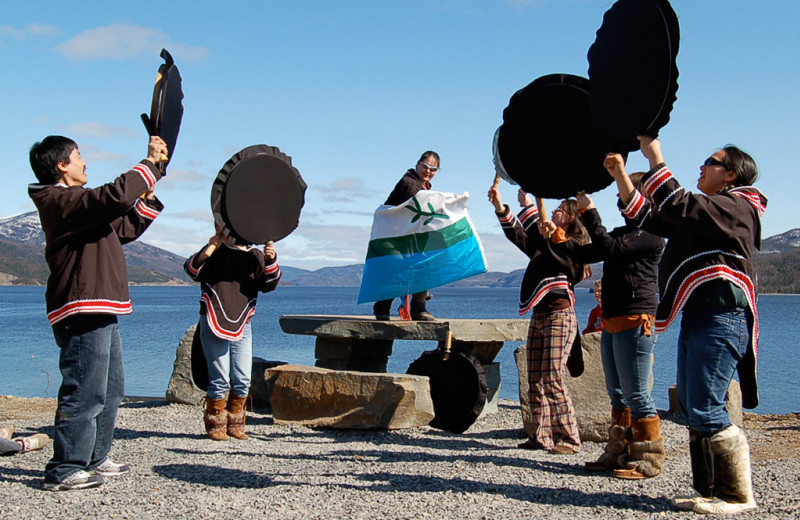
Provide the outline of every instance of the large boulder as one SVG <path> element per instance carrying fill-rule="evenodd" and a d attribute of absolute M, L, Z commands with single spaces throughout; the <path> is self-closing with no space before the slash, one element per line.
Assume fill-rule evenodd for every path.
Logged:
<path fill-rule="evenodd" d="M 611 423 L 611 408 L 605 384 L 605 380 L 600 351 L 600 333 L 590 333 L 582 336 L 581 342 L 585 369 L 583 374 L 576 378 L 571 377 L 568 372 L 564 377 L 575 408 L 581 441 L 603 442 L 608 440 L 608 429 Z M 529 405 L 527 367 L 525 345 L 521 345 L 514 353 L 519 373 L 519 382 L 520 402 L 524 427 L 529 436 L 534 430 Z M 652 386 L 652 360 L 650 381 Z"/>
<path fill-rule="evenodd" d="M 298 424 L 310 427 L 321 427 L 367 429 L 395 429 L 419 427 L 428 424 L 435 416 L 430 394 L 430 385 L 427 377 L 402 374 L 343 371 L 295 365 L 284 365 L 267 370 L 266 378 L 272 385 L 271 399 L 273 418 L 276 424 Z"/>
<path fill-rule="evenodd" d="M 195 405 L 201 404 L 206 393 L 195 385 L 192 376 L 192 364 L 191 359 L 193 338 L 197 324 L 195 323 L 189 327 L 179 342 L 173 367 L 173 371 L 168 384 L 165 397 L 166 401 L 170 403 L 190 404 Z"/>
<path fill-rule="evenodd" d="M 192 344 L 196 327 L 193 323 L 187 330 L 179 342 L 173 367 L 173 371 L 168 384 L 165 397 L 167 402 L 174 403 L 197 405 L 201 404 L 206 392 L 195 385 L 192 375 Z M 267 410 L 270 406 L 271 387 L 265 376 L 267 369 L 284 364 L 286 362 L 276 361 L 270 361 L 254 356 L 252 361 L 250 395 L 253 407 Z"/>

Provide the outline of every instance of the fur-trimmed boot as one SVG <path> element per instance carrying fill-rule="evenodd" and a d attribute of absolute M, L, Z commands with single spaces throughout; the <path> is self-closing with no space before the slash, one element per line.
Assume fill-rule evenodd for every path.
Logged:
<path fill-rule="evenodd" d="M 672 502 L 677 509 L 692 511 L 697 503 L 711 500 L 713 495 L 714 477 L 714 456 L 710 446 L 710 437 L 713 433 L 701 432 L 689 428 L 689 447 L 692 475 L 692 486 L 697 494 L 692 496 L 679 496 L 673 497 Z"/>
<path fill-rule="evenodd" d="M 250 438 L 245 432 L 246 414 L 245 407 L 247 396 L 240 397 L 230 393 L 227 406 L 228 415 L 227 432 L 228 435 L 237 439 L 244 440 Z"/>
<path fill-rule="evenodd" d="M 631 415 L 630 408 L 619 409 L 617 408 L 612 408 L 612 423 L 608 430 L 609 436 L 609 440 L 605 447 L 604 453 L 595 461 L 584 462 L 584 466 L 587 471 L 609 471 L 620 467 L 617 463 L 620 456 L 627 452 L 628 442 L 626 435 L 626 431 L 630 428 L 631 422 Z"/>
<path fill-rule="evenodd" d="M 756 508 L 756 503 L 753 496 L 752 489 L 749 444 L 743 431 L 735 425 L 731 425 L 710 437 L 710 447 L 713 454 L 713 498 L 709 501 L 701 501 L 696 504 L 693 509 L 696 513 L 707 514 L 735 514 L 748 510 Z"/>
<path fill-rule="evenodd" d="M 225 408 L 226 402 L 225 398 L 219 399 L 211 399 L 206 396 L 206 409 L 204 415 L 204 421 L 205 427 L 208 437 L 216 441 L 226 441 L 230 439 L 226 431 L 228 427 L 228 414 Z"/>
<path fill-rule="evenodd" d="M 628 453 L 621 456 L 619 462 L 622 468 L 614 470 L 614 477 L 625 479 L 639 479 L 650 478 L 660 475 L 665 458 L 664 445 L 664 440 L 661 435 L 660 426 L 660 418 L 657 414 L 649 417 L 638 419 L 631 419 L 630 438 L 628 446 Z"/>

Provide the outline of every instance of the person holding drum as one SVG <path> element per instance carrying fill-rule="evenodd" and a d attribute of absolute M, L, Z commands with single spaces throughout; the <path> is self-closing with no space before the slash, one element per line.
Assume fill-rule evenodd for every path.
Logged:
<path fill-rule="evenodd" d="M 656 313 L 656 332 L 663 332 L 682 311 L 681 330 L 678 342 L 677 381 L 679 407 L 688 424 L 693 487 L 700 496 L 674 498 L 673 503 L 678 508 L 706 514 L 733 514 L 757 507 L 752 492 L 749 447 L 744 431 L 732 424 L 726 408 L 726 397 L 734 372 L 738 371 L 744 407 L 753 408 L 758 404 L 756 358 L 758 337 L 756 272 L 753 263 L 754 249 L 760 247 L 761 219 L 768 199 L 752 185 L 759 173 L 751 156 L 731 144 L 718 150 L 701 164 L 697 188 L 703 193 L 695 194 L 685 191 L 665 164 L 659 140 L 639 135 L 642 153 L 649 160 L 650 168 L 642 180 L 642 191 L 637 191 L 626 174 L 622 157 L 615 154 L 606 158 L 606 166 L 619 188 L 619 204 L 624 216 L 668 240 L 659 265 L 658 279 L 660 298 Z"/>
<path fill-rule="evenodd" d="M 612 409 L 612 421 L 609 431 L 609 441 L 598 460 L 584 463 L 588 471 L 614 470 L 614 477 L 626 479 L 640 479 L 654 477 L 661 473 L 665 456 L 663 439 L 660 432 L 660 419 L 650 392 L 649 383 L 656 337 L 651 329 L 658 300 L 657 279 L 657 266 L 664 247 L 664 240 L 628 222 L 624 225 L 607 232 L 591 198 L 582 194 L 577 198 L 582 220 L 598 253 L 603 260 L 603 324 L 600 343 L 605 382 Z M 641 179 L 643 173 L 631 174 L 632 180 Z"/>
<path fill-rule="evenodd" d="M 523 209 L 517 217 L 502 202 L 499 190 L 492 186 L 488 194 L 506 237 L 530 258 L 521 286 L 519 309 L 522 315 L 533 309 L 526 346 L 529 389 L 529 402 L 535 431 L 531 437 L 518 447 L 525 449 L 544 449 L 557 454 L 573 454 L 579 451 L 581 444 L 575 412 L 570 394 L 564 382 L 564 375 L 569 355 L 578 331 L 578 324 L 574 309 L 573 286 L 583 278 L 586 264 L 594 260 L 594 252 L 585 229 L 577 214 L 577 202 L 573 199 L 564 200 L 552 214 L 552 220 L 543 220 L 528 194 L 519 189 L 518 199 Z"/>
<path fill-rule="evenodd" d="M 249 392 L 252 363 L 252 337 L 250 320 L 254 314 L 259 292 L 270 292 L 276 288 L 282 275 L 273 242 L 268 242 L 262 250 L 254 246 L 237 245 L 217 227 L 217 232 L 203 249 L 186 260 L 184 269 L 192 279 L 201 283 L 200 313 L 199 328 L 201 341 L 208 368 L 208 384 L 204 422 L 207 434 L 212 440 L 247 439 L 245 431 L 245 405 Z"/>
<path fill-rule="evenodd" d="M 440 168 L 440 159 L 437 153 L 429 150 L 423 153 L 417 162 L 415 168 L 409 169 L 398 182 L 384 203 L 386 205 L 397 206 L 409 200 L 421 190 L 430 190 L 432 180 Z M 435 319 L 432 314 L 427 311 L 427 301 L 430 295 L 426 290 L 411 295 L 409 312 L 412 320 L 431 321 Z M 376 302 L 373 306 L 373 312 L 377 320 L 389 321 L 393 299 Z"/>

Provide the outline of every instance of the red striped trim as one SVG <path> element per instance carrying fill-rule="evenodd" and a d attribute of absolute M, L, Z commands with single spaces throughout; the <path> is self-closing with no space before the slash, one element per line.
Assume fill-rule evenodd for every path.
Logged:
<path fill-rule="evenodd" d="M 645 208 L 646 203 L 646 199 L 639 191 L 634 191 L 633 197 L 629 203 L 623 208 L 622 213 L 625 217 L 632 220 L 636 220 L 641 211 Z"/>
<path fill-rule="evenodd" d="M 673 177 L 669 169 L 665 165 L 658 170 L 643 183 L 643 188 L 650 198 L 662 185 Z"/>
<path fill-rule="evenodd" d="M 518 217 L 520 221 L 524 224 L 529 220 L 538 218 L 538 209 L 534 206 L 530 206 L 523 209 L 523 210 Z"/>
<path fill-rule="evenodd" d="M 567 292 L 572 306 L 574 307 L 574 295 L 570 287 L 570 284 L 565 280 L 562 279 L 549 282 L 544 285 L 539 287 L 527 304 L 520 304 L 519 315 L 526 315 L 531 309 L 537 305 L 546 294 L 551 291 L 557 289 L 565 289 Z"/>
<path fill-rule="evenodd" d="M 514 217 L 513 213 L 509 211 L 506 216 L 500 215 L 498 215 L 498 220 L 499 220 L 501 224 L 507 224 L 513 221 Z"/>
<path fill-rule="evenodd" d="M 133 310 L 131 300 L 124 301 L 102 300 L 99 299 L 95 300 L 80 300 L 71 302 L 55 310 L 48 313 L 48 319 L 51 325 L 56 323 L 71 315 L 88 313 L 97 314 L 111 314 L 118 315 L 131 314 Z"/>
<path fill-rule="evenodd" d="M 758 213 L 759 217 L 763 217 L 766 207 L 762 204 L 762 200 L 759 194 L 751 191 L 742 191 L 733 189 L 729 191 L 733 195 L 744 199 L 754 207 Z"/>
<path fill-rule="evenodd" d="M 136 213 L 143 217 L 148 219 L 153 220 L 160 215 L 159 211 L 150 207 L 142 199 L 138 199 L 134 206 Z"/>
<path fill-rule="evenodd" d="M 147 185 L 147 189 L 152 189 L 156 183 L 156 179 L 154 175 L 148 167 L 144 164 L 140 163 L 133 167 L 132 170 L 138 172 L 142 177 Z"/>
<path fill-rule="evenodd" d="M 273 274 L 279 272 L 280 270 L 279 266 L 277 262 L 273 262 L 272 264 L 268 265 L 265 266 L 265 268 L 264 272 L 267 274 Z"/>
<path fill-rule="evenodd" d="M 205 264 L 201 264 L 199 268 L 194 268 L 193 263 L 194 258 L 197 256 L 197 253 L 191 256 L 187 262 L 187 269 L 189 273 L 192 278 L 196 278 L 202 269 Z"/>
<path fill-rule="evenodd" d="M 255 313 L 255 308 L 251 307 L 245 317 L 239 329 L 233 332 L 225 330 L 221 327 L 212 307 L 206 295 L 204 293 L 200 300 L 205 301 L 206 316 L 207 322 L 213 333 L 219 338 L 231 341 L 238 341 L 243 335 L 246 324 Z"/>
<path fill-rule="evenodd" d="M 691 273 L 679 286 L 670 314 L 666 319 L 657 319 L 655 323 L 656 333 L 664 333 L 671 323 L 675 320 L 693 291 L 703 283 L 716 279 L 725 279 L 735 284 L 744 291 L 751 309 L 756 316 L 757 312 L 756 307 L 755 289 L 752 280 L 744 273 L 723 265 L 715 265 Z M 754 326 L 756 334 L 758 329 L 756 318 Z"/>

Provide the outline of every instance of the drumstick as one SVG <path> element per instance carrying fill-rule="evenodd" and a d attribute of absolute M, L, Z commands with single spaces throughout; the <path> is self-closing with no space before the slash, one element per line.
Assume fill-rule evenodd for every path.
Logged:
<path fill-rule="evenodd" d="M 546 210 L 543 199 L 540 197 L 536 197 L 536 203 L 539 214 L 540 221 L 544 223 L 548 221 L 547 217 Z M 546 232 L 544 235 L 544 238 L 549 239 L 551 234 Z"/>

